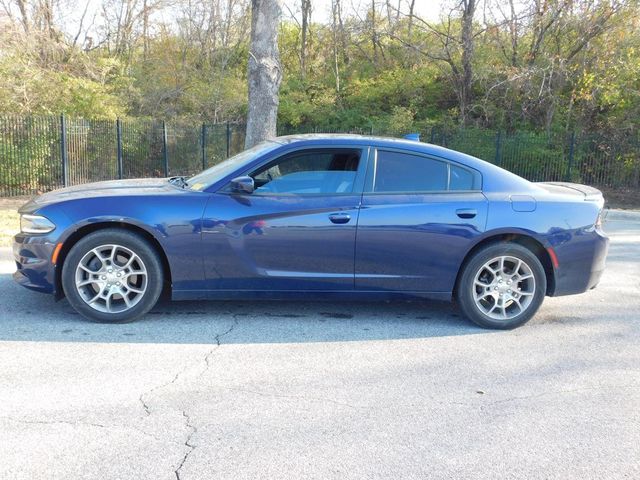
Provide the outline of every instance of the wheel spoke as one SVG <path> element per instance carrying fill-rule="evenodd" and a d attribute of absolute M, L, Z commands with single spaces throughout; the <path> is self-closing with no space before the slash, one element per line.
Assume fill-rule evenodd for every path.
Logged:
<path fill-rule="evenodd" d="M 519 300 L 515 298 L 512 297 L 513 302 L 518 306 L 520 312 L 522 312 L 524 310 Z"/>
<path fill-rule="evenodd" d="M 485 298 L 489 297 L 493 295 L 492 292 L 488 292 L 484 291 L 479 293 L 475 292 L 475 296 L 476 300 L 481 300 Z"/>
<path fill-rule="evenodd" d="M 92 251 L 104 266 L 106 259 L 107 261 L 109 257 L 104 256 L 98 248 L 94 249 Z"/>
<path fill-rule="evenodd" d="M 122 288 L 120 291 L 120 293 L 126 305 L 128 309 L 129 308 L 130 308 L 132 303 L 128 296 L 129 292 L 125 292 Z"/>
<path fill-rule="evenodd" d="M 126 274 L 127 276 L 142 275 L 146 275 L 146 271 L 140 270 L 133 270 Z"/>
<path fill-rule="evenodd" d="M 110 293 L 108 293 L 106 298 L 105 301 L 105 305 L 108 312 L 111 313 L 112 311 L 112 300 L 113 296 L 110 291 Z"/>
<path fill-rule="evenodd" d="M 78 265 L 78 269 L 79 268 L 90 274 L 95 274 L 99 272 L 99 270 L 97 271 L 92 270 L 88 267 L 84 265 L 82 263 Z"/>

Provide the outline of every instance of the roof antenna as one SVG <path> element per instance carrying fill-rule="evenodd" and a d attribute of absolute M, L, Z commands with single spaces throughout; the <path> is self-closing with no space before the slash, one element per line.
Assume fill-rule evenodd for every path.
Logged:
<path fill-rule="evenodd" d="M 419 142 L 420 140 L 420 133 L 410 133 L 406 135 L 403 138 L 407 140 L 415 141 Z"/>

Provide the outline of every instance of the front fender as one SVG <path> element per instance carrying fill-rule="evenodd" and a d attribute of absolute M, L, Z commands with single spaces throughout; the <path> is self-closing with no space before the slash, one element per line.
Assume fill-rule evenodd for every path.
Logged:
<path fill-rule="evenodd" d="M 200 288 L 204 278 L 201 238 L 202 217 L 208 195 L 200 193 L 186 194 L 178 196 L 128 197 L 89 198 L 70 201 L 41 208 L 40 213 L 49 217 L 54 216 L 60 219 L 64 217 L 68 219 L 63 226 L 56 228 L 56 235 L 51 240 L 64 245 L 63 251 L 68 251 L 83 234 L 99 228 L 105 228 L 118 226 L 142 232 L 154 240 L 165 255 L 170 269 L 173 288 Z"/>

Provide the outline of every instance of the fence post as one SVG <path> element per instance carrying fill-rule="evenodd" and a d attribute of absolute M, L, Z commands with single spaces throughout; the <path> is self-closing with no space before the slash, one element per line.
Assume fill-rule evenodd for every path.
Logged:
<path fill-rule="evenodd" d="M 117 146 L 117 160 L 118 178 L 121 179 L 123 178 L 123 158 L 122 141 L 121 122 L 119 118 L 117 118 L 116 121 Z"/>
<path fill-rule="evenodd" d="M 496 136 L 496 150 L 494 163 L 498 166 L 501 164 L 502 156 L 502 145 L 501 130 L 498 130 Z"/>
<path fill-rule="evenodd" d="M 203 121 L 201 131 L 201 141 L 202 149 L 201 147 L 202 163 L 202 168 L 204 171 L 207 167 L 206 150 L 206 135 L 207 131 L 206 129 L 206 125 Z"/>
<path fill-rule="evenodd" d="M 68 179 L 68 164 L 67 149 L 66 126 L 66 119 L 64 113 L 60 115 L 61 125 L 61 152 L 62 172 L 62 176 L 63 186 L 67 187 L 69 182 Z"/>
<path fill-rule="evenodd" d="M 163 120 L 162 123 L 163 145 L 163 154 L 164 172 L 164 176 L 167 177 L 169 176 L 169 161 L 167 143 L 167 134 L 166 121 Z"/>
<path fill-rule="evenodd" d="M 430 144 L 434 144 L 435 140 L 435 127 L 432 126 L 431 128 L 430 137 Z"/>
<path fill-rule="evenodd" d="M 228 120 L 226 123 L 226 157 L 229 158 L 230 156 L 230 147 L 231 135 L 230 124 Z"/>
<path fill-rule="evenodd" d="M 575 131 L 573 131 L 570 136 L 570 140 L 568 160 L 567 169 L 565 177 L 565 182 L 571 182 L 574 154 L 575 136 Z"/>

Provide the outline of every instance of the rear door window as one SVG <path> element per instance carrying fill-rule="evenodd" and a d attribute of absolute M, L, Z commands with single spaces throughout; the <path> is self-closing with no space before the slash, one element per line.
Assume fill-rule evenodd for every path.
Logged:
<path fill-rule="evenodd" d="M 373 190 L 375 192 L 423 192 L 446 191 L 448 180 L 447 163 L 416 155 L 393 151 L 378 150 Z"/>

